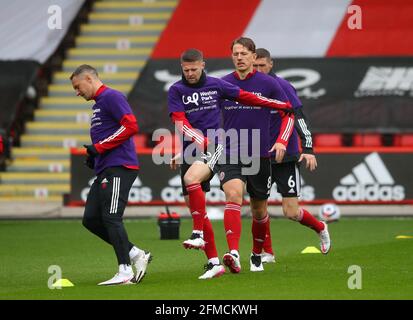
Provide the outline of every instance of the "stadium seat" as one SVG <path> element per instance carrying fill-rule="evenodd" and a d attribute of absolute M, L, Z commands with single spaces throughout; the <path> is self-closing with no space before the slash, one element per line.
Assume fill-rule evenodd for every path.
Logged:
<path fill-rule="evenodd" d="M 413 133 L 409 134 L 400 134 L 395 136 L 394 141 L 394 146 L 403 147 L 413 147 Z"/>
<path fill-rule="evenodd" d="M 146 134 L 138 134 L 134 136 L 134 140 L 136 148 L 146 148 L 147 146 L 147 142 L 148 138 Z"/>
<path fill-rule="evenodd" d="M 181 144 L 180 137 L 174 134 L 170 135 L 162 135 L 158 137 L 160 138 L 155 138 L 155 142 L 157 146 L 158 145 L 162 143 L 165 148 L 171 148 L 174 150 L 180 150 L 181 146 Z"/>
<path fill-rule="evenodd" d="M 340 134 L 316 134 L 314 138 L 314 143 L 315 147 L 341 147 L 343 146 L 343 142 L 342 135 Z"/>
<path fill-rule="evenodd" d="M 356 147 L 379 147 L 383 146 L 382 139 L 382 135 L 378 133 L 374 133 L 370 134 L 354 134 L 353 139 L 353 146 Z"/>

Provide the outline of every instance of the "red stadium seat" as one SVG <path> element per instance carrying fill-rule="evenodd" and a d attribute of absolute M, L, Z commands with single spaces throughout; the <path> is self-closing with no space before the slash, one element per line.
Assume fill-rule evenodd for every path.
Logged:
<path fill-rule="evenodd" d="M 314 143 L 315 147 L 342 147 L 343 145 L 343 138 L 341 134 L 316 134 L 314 138 Z"/>
<path fill-rule="evenodd" d="M 382 135 L 377 133 L 372 133 L 374 134 L 355 134 L 353 137 L 353 146 L 356 147 L 379 147 L 383 146 L 382 139 Z"/>
<path fill-rule="evenodd" d="M 148 138 L 146 134 L 138 134 L 134 136 L 135 147 L 138 148 L 146 148 L 147 146 L 147 142 Z"/>
<path fill-rule="evenodd" d="M 399 134 L 401 135 L 396 135 L 394 141 L 394 146 L 403 147 L 413 147 L 413 134 Z"/>
<path fill-rule="evenodd" d="M 162 135 L 157 138 L 156 145 L 158 145 L 162 143 L 162 146 L 166 149 L 171 149 L 173 153 L 179 152 L 181 147 L 181 144 L 180 137 L 174 134 L 170 135 Z"/>

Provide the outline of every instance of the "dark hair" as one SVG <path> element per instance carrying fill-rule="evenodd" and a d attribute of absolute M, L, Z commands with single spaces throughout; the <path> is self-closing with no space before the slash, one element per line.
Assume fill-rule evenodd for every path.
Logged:
<path fill-rule="evenodd" d="M 245 37 L 239 37 L 232 42 L 231 46 L 231 50 L 232 50 L 235 44 L 239 44 L 243 46 L 253 53 L 257 52 L 256 51 L 256 47 L 254 42 L 252 39 Z"/>
<path fill-rule="evenodd" d="M 91 73 L 92 74 L 97 77 L 98 77 L 98 73 L 96 69 L 89 65 L 85 64 L 83 64 L 76 68 L 76 69 L 72 74 L 70 77 L 70 79 L 71 81 L 74 77 L 79 75 L 85 72 Z"/>
<path fill-rule="evenodd" d="M 258 48 L 257 50 L 256 48 L 257 59 L 266 58 L 269 60 L 271 60 L 271 55 L 269 51 L 263 48 Z"/>
<path fill-rule="evenodd" d="M 192 48 L 185 50 L 181 55 L 181 59 L 180 57 L 181 62 L 190 62 L 203 61 L 203 54 L 200 50 L 193 48 Z"/>

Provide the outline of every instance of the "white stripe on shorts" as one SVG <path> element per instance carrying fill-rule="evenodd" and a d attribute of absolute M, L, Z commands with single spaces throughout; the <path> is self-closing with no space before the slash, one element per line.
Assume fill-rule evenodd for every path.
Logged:
<path fill-rule="evenodd" d="M 109 213 L 116 213 L 118 208 L 118 204 L 120 187 L 120 177 L 114 177 L 113 180 L 113 184 L 112 195 L 110 211 Z"/>

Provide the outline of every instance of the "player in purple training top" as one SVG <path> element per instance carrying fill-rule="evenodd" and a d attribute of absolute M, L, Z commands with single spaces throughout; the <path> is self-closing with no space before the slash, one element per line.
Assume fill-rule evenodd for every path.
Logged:
<path fill-rule="evenodd" d="M 239 273 L 241 269 L 239 249 L 239 243 L 241 231 L 241 217 L 240 213 L 245 185 L 250 198 L 250 206 L 254 221 L 252 232 L 253 238 L 253 246 L 250 258 L 250 271 L 264 271 L 260 256 L 266 232 L 266 224 L 268 220 L 267 207 L 267 200 L 270 192 L 271 182 L 270 150 L 276 152 L 276 160 L 280 162 L 284 155 L 294 124 L 294 116 L 283 117 L 276 113 L 282 124 L 275 144 L 270 139 L 269 134 L 271 117 L 270 110 L 261 108 L 253 107 L 249 104 L 237 104 L 231 101 L 225 101 L 223 105 L 224 131 L 234 130 L 238 131 L 239 141 L 228 141 L 226 145 L 227 163 L 217 167 L 217 172 L 226 197 L 226 204 L 224 214 L 224 224 L 229 251 L 223 257 L 224 263 L 232 273 Z M 235 71 L 223 77 L 222 79 L 240 87 L 241 89 L 253 92 L 257 95 L 283 101 L 288 101 L 283 91 L 275 80 L 267 75 L 254 70 L 253 65 L 255 58 L 255 43 L 249 38 L 242 37 L 233 41 L 231 48 L 233 63 L 235 67 Z M 242 158 L 251 159 L 251 171 L 247 172 L 248 163 Z M 255 173 L 251 172 L 254 167 L 258 167 Z M 254 139 L 254 131 L 259 134 Z"/>
<path fill-rule="evenodd" d="M 168 92 L 168 107 L 171 119 L 184 135 L 190 138 L 190 142 L 184 140 L 184 160 L 181 166 L 181 173 L 183 193 L 193 219 L 193 229 L 191 237 L 183 242 L 184 248 L 191 248 L 204 249 L 208 259 L 207 270 L 199 279 L 207 279 L 221 275 L 225 270 L 219 261 L 214 241 L 214 234 L 206 213 L 205 192 L 209 190 L 209 182 L 213 175 L 212 170 L 222 151 L 222 145 L 218 144 L 214 134 L 209 141 L 208 130 L 218 130 L 221 125 L 221 110 L 220 106 L 223 99 L 235 100 L 252 105 L 259 105 L 286 110 L 288 104 L 264 98 L 242 90 L 236 86 L 214 77 L 207 76 L 204 71 L 205 64 L 202 53 L 196 49 L 188 49 L 181 54 L 182 79 L 171 86 Z M 193 141 L 202 152 L 192 158 L 193 150 L 189 147 Z M 175 156 L 172 160 L 171 167 L 175 167 Z"/>
<path fill-rule="evenodd" d="M 317 162 L 313 151 L 312 138 L 305 116 L 302 110 L 302 104 L 297 95 L 295 88 L 286 80 L 277 76 L 272 70 L 273 66 L 273 62 L 269 51 L 260 47 L 257 51 L 257 57 L 254 66 L 257 70 L 273 77 L 280 85 L 288 97 L 295 111 L 296 118 L 294 130 L 287 147 L 286 155 L 282 163 L 278 163 L 272 159 L 272 182 L 276 182 L 277 186 L 277 190 L 282 196 L 282 206 L 284 215 L 291 220 L 296 221 L 316 231 L 320 238 L 320 247 L 323 254 L 327 254 L 330 248 L 330 238 L 326 223 L 318 220 L 305 209 L 299 207 L 298 197 L 300 196 L 300 175 L 299 168 L 302 160 L 306 160 L 306 167 L 311 171 L 315 170 L 317 166 Z M 270 228 L 270 224 L 268 221 L 267 230 L 267 235 L 264 244 L 264 252 L 262 256 L 263 262 L 275 262 L 275 258 L 272 250 Z M 275 115 L 271 123 L 270 136 L 274 142 L 280 127 L 280 123 Z M 298 135 L 301 139 L 302 154 L 300 155 Z"/>
<path fill-rule="evenodd" d="M 140 249 L 128 240 L 128 236 L 123 224 L 122 218 L 128 199 L 130 189 L 137 176 L 139 165 L 132 136 L 137 133 L 138 127 L 136 119 L 126 99 L 123 94 L 104 85 L 99 78 L 96 69 L 88 65 L 81 65 L 73 73 L 70 78 L 77 96 L 81 96 L 86 100 L 96 100 L 92 108 L 93 112 L 90 133 L 92 144 L 86 145 L 87 155 L 86 165 L 95 171 L 97 177 L 92 184 L 87 199 L 83 219 L 83 225 L 90 231 L 108 243 L 113 246 L 118 262 L 119 270 L 114 277 L 107 281 L 99 283 L 99 285 L 111 285 L 135 283 L 139 283 L 145 274 L 147 266 L 151 258 L 151 253 Z M 136 269 L 136 277 L 132 268 L 131 263 Z"/>

